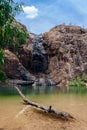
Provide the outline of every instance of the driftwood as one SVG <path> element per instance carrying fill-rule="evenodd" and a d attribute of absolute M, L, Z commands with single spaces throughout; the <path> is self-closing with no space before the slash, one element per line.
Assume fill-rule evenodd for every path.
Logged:
<path fill-rule="evenodd" d="M 75 118 L 71 115 L 65 112 L 63 112 L 53 109 L 52 106 L 44 106 L 37 103 L 31 101 L 26 97 L 25 96 L 20 90 L 17 86 L 14 86 L 22 98 L 25 104 L 26 103 L 28 105 L 30 105 L 36 108 L 38 108 L 50 114 L 55 116 L 64 120 L 68 120 L 73 119 Z"/>

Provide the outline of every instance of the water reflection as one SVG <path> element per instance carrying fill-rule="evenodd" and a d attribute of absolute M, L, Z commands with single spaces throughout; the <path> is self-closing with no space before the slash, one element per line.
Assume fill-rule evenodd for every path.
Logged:
<path fill-rule="evenodd" d="M 34 87 L 30 86 L 19 86 L 20 89 L 24 94 L 28 95 L 26 94 L 42 94 L 40 93 L 49 94 L 54 92 L 54 91 L 52 86 L 41 87 L 41 86 Z M 14 87 L 15 86 L 8 86 L 4 85 L 0 87 L 0 95 L 17 95 L 18 93 Z"/>
<path fill-rule="evenodd" d="M 64 93 L 86 93 L 87 91 L 87 89 L 86 89 L 82 87 L 78 89 L 79 88 L 70 88 L 69 90 L 65 90 L 58 87 L 52 86 L 45 86 L 47 87 L 42 86 L 44 87 L 40 86 L 33 87 L 31 86 L 19 86 L 20 90 L 25 94 L 27 95 L 28 94 L 43 94 L 41 93 L 46 94 L 48 94 L 61 93 L 59 92 Z M 15 86 L 10 86 L 2 85 L 4 86 L 0 86 L 0 95 L 17 95 L 18 93 L 14 87 Z"/>

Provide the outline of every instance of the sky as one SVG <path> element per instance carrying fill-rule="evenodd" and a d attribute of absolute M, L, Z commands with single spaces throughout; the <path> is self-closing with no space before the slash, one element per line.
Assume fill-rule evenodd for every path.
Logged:
<path fill-rule="evenodd" d="M 87 0 L 13 0 L 16 2 L 22 2 L 23 4 L 23 10 L 25 11 L 17 15 L 16 16 L 15 18 L 27 27 L 28 31 L 29 31 L 36 34 L 40 34 L 46 32 L 47 32 L 52 28 L 57 25 L 63 24 L 68 25 L 79 25 L 79 26 L 87 28 Z"/>

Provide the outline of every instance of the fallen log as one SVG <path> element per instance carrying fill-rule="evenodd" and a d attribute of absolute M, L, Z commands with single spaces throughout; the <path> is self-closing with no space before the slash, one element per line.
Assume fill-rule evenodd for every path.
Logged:
<path fill-rule="evenodd" d="M 55 109 L 52 108 L 52 106 L 44 106 L 37 103 L 31 101 L 26 97 L 25 96 L 20 90 L 17 86 L 14 86 L 15 88 L 18 92 L 22 98 L 25 104 L 26 103 L 28 105 L 30 105 L 36 108 L 38 108 L 46 112 L 55 116 L 64 120 L 68 120 L 75 119 L 73 116 L 68 113 L 59 111 Z"/>

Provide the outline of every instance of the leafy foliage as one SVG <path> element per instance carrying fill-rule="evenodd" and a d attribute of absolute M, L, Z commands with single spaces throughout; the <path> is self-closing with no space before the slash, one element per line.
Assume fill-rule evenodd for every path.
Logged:
<path fill-rule="evenodd" d="M 3 64 L 4 66 L 5 61 L 3 53 L 3 51 L 4 50 L 0 49 L 0 68 L 1 68 Z"/>
<path fill-rule="evenodd" d="M 4 84 L 5 82 L 7 77 L 5 73 L 1 70 L 0 71 L 0 79 Z"/>
<path fill-rule="evenodd" d="M 10 23 L 11 23 L 15 15 L 22 10 L 22 5 L 14 2 L 13 0 L 0 0 L 0 26 L 4 26 L 8 20 Z"/>
<path fill-rule="evenodd" d="M 83 73 L 82 77 L 78 77 L 75 79 L 70 81 L 69 84 L 70 87 L 78 87 L 76 88 L 86 87 L 86 81 L 85 83 L 86 78 L 85 80 L 85 75 Z"/>
<path fill-rule="evenodd" d="M 0 39 L 2 42 L 1 43 L 1 47 L 3 47 L 3 48 L 7 46 L 13 45 L 15 47 L 19 45 L 20 44 L 24 44 L 26 42 L 27 32 L 28 31 L 20 29 L 18 25 L 13 26 L 11 25 L 13 24 L 14 25 L 14 22 L 13 22 L 10 24 L 9 24 L 6 26 L 2 28 L 2 32 L 0 36 L 1 36 Z"/>
<path fill-rule="evenodd" d="M 15 23 L 15 18 L 14 20 L 15 15 L 21 11 L 22 11 L 22 5 L 18 3 L 13 1 L 14 0 L 0 0 L 0 80 L 4 81 L 3 80 L 3 78 L 1 77 L 5 76 L 4 72 L 2 72 L 2 67 L 5 62 L 3 50 L 4 48 L 10 45 L 12 45 L 17 48 L 19 45 L 20 44 L 24 44 L 26 42 L 27 32 L 26 30 L 19 29 L 21 28 L 16 24 Z"/>
<path fill-rule="evenodd" d="M 6 46 L 14 43 L 14 47 L 16 43 L 17 44 L 21 43 L 21 44 L 25 43 L 25 42 L 27 35 L 26 30 L 24 30 L 20 29 L 18 25 L 15 24 L 14 16 L 20 11 L 22 11 L 22 7 L 21 4 L 16 3 L 12 0 L 1 0 L 0 3 L 0 42 L 1 40 L 0 44 L 0 48 L 2 48 L 6 47 Z"/>

